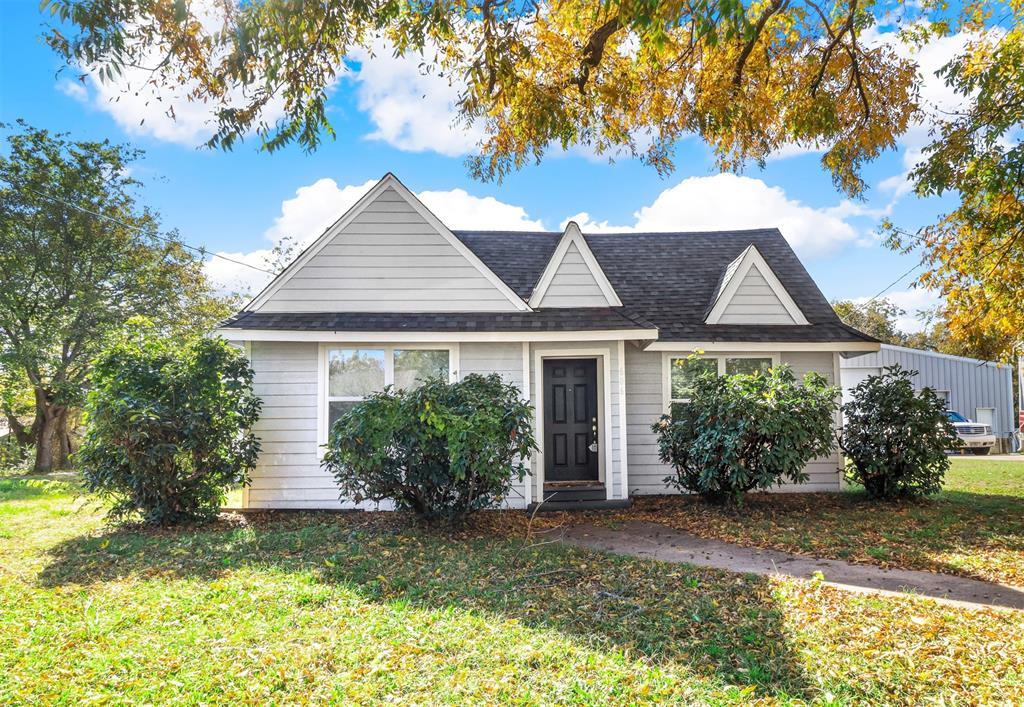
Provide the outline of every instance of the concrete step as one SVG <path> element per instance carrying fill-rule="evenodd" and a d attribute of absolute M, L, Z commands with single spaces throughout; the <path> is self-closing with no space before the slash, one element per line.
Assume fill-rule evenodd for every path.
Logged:
<path fill-rule="evenodd" d="M 579 511 L 610 510 L 625 509 L 632 505 L 631 499 L 604 499 L 600 500 L 549 501 L 541 504 L 531 503 L 527 509 L 528 513 L 540 512 Z"/>

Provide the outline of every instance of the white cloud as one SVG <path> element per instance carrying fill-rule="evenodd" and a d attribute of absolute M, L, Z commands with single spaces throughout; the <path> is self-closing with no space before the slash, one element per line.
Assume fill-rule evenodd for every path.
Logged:
<path fill-rule="evenodd" d="M 911 289 L 886 293 L 883 298 L 888 300 L 907 313 L 896 319 L 896 326 L 900 331 L 911 333 L 922 331 L 925 327 L 924 323 L 919 317 L 920 313 L 931 309 L 940 304 L 944 304 L 944 300 L 938 291 L 922 288 L 911 288 Z M 862 304 L 870 300 L 870 295 L 853 299 L 854 303 Z"/>
<path fill-rule="evenodd" d="M 57 83 L 57 89 L 66 96 L 70 97 L 79 102 L 84 103 L 88 103 L 89 95 L 87 88 L 79 81 L 65 79 Z"/>
<path fill-rule="evenodd" d="M 296 253 L 310 244 L 372 188 L 377 180 L 341 187 L 332 179 L 324 178 L 296 190 L 295 196 L 282 202 L 280 214 L 263 234 L 269 244 L 279 244 L 282 238 L 289 237 L 297 248 Z M 491 196 L 477 197 L 460 188 L 447 191 L 423 191 L 417 196 L 447 227 L 456 229 L 544 230 L 541 220 L 531 219 L 524 208 L 497 200 Z M 256 293 L 269 281 L 270 275 L 215 257 L 207 260 L 206 273 L 221 290 Z M 266 259 L 270 257 L 272 245 L 246 253 L 222 252 L 218 254 L 262 268 L 266 267 Z"/>
<path fill-rule="evenodd" d="M 396 57 L 392 48 L 379 41 L 371 54 L 361 49 L 352 54 L 356 64 L 351 67 L 350 76 L 357 84 L 358 107 L 367 113 L 376 128 L 367 138 L 385 142 L 401 150 L 416 152 L 433 151 L 448 156 L 460 156 L 472 151 L 483 133 L 478 127 L 456 124 L 458 88 L 437 72 L 426 74 L 421 70 L 421 64 L 434 61 L 436 50 L 428 47 L 424 55 L 413 53 Z"/>
<path fill-rule="evenodd" d="M 968 43 L 977 39 L 977 35 L 963 32 L 948 36 L 934 38 L 920 48 L 902 41 L 897 32 L 880 32 L 873 26 L 862 34 L 861 41 L 865 46 L 874 47 L 888 45 L 899 57 L 917 62 L 919 78 L 919 100 L 922 110 L 919 121 L 911 125 L 898 141 L 902 154 L 902 171 L 883 180 L 877 185 L 880 190 L 891 193 L 893 204 L 914 189 L 909 177 L 909 172 L 922 159 L 922 148 L 930 142 L 930 132 L 938 120 L 965 109 L 970 99 L 946 84 L 945 80 L 935 73 L 966 50 Z"/>
<path fill-rule="evenodd" d="M 586 232 L 710 230 L 778 227 L 797 252 L 806 257 L 821 256 L 862 240 L 857 230 L 845 220 L 848 216 L 866 214 L 853 212 L 856 205 L 844 205 L 828 208 L 813 208 L 789 198 L 781 188 L 769 186 L 759 179 L 725 173 L 709 177 L 690 177 L 665 190 L 649 205 L 634 212 L 634 223 L 620 226 L 594 221 L 584 212 L 573 217 Z"/>
<path fill-rule="evenodd" d="M 222 106 L 191 99 L 188 94 L 197 87 L 193 80 L 179 86 L 175 81 L 162 82 L 159 76 L 146 67 L 158 67 L 166 54 L 166 48 L 155 45 L 146 49 L 137 67 L 125 67 L 121 73 L 112 79 L 103 80 L 97 67 L 81 67 L 89 88 L 79 82 L 63 81 L 56 86 L 61 92 L 110 115 L 125 132 L 131 135 L 152 137 L 162 141 L 192 147 L 200 145 L 215 133 L 216 125 L 216 109 Z M 222 10 L 216 0 L 192 0 L 189 6 L 205 30 L 211 31 L 221 26 Z M 274 99 L 264 108 L 261 118 L 270 124 L 283 115 L 283 100 Z M 248 101 L 242 90 L 233 90 L 226 98 L 225 105 L 240 105 Z"/>

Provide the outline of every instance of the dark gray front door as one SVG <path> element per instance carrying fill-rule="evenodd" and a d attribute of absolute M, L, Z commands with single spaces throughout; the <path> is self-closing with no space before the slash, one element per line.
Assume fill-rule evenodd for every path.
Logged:
<path fill-rule="evenodd" d="M 546 481 L 571 481 L 598 480 L 598 428 L 596 359 L 548 359 L 543 362 L 544 400 L 544 452 Z"/>

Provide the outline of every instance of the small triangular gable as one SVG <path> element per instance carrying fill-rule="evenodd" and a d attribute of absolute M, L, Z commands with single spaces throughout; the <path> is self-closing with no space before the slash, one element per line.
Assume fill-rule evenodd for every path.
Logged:
<path fill-rule="evenodd" d="M 529 307 L 391 174 L 387 175 L 267 286 L 251 303 L 248 310 L 266 312 L 492 312 L 529 311 Z"/>
<path fill-rule="evenodd" d="M 570 221 L 535 288 L 529 302 L 531 307 L 540 308 L 598 307 L 621 306 L 621 302 L 586 242 L 577 224 Z"/>
<path fill-rule="evenodd" d="M 742 254 L 728 265 L 717 290 L 709 312 L 705 320 L 707 324 L 733 324 L 806 325 L 808 321 L 755 246 L 751 243 Z"/>

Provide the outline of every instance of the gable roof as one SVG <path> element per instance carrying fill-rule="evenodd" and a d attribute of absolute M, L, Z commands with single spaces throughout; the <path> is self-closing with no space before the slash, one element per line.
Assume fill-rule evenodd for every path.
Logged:
<path fill-rule="evenodd" d="M 758 323 L 758 318 L 765 315 L 751 312 L 753 307 L 763 310 L 775 310 L 769 315 L 778 319 L 779 323 L 807 325 L 808 321 L 756 247 L 752 243 L 726 267 L 717 290 L 709 306 L 705 321 L 709 324 L 729 323 L 746 324 Z M 767 286 L 772 292 L 767 296 L 758 293 L 759 302 L 754 305 L 738 303 L 735 298 L 744 295 L 744 289 L 763 289 L 762 284 Z"/>
<path fill-rule="evenodd" d="M 267 285 L 247 306 L 248 311 L 258 311 L 263 308 L 300 272 L 327 246 L 346 236 L 346 227 L 361 216 L 365 211 L 379 200 L 406 202 L 425 228 L 437 233 L 435 237 L 455 254 L 482 277 L 482 288 L 491 294 L 490 286 L 495 288 L 498 301 L 507 301 L 513 310 L 529 311 L 530 307 L 468 247 L 460 240 L 409 190 L 389 171 L 378 182 Z"/>
<path fill-rule="evenodd" d="M 532 308 L 569 306 L 559 303 L 579 299 L 587 300 L 584 306 L 601 306 L 620 307 L 622 304 L 576 223 L 570 221 L 538 280 L 529 299 L 529 304 Z M 578 275 L 567 272 L 567 267 L 580 266 L 588 272 Z M 585 293 L 581 295 L 564 294 L 573 291 Z M 569 282 L 573 277 L 582 279 L 578 282 Z"/>
<path fill-rule="evenodd" d="M 384 178 L 426 212 L 443 233 L 449 234 L 495 280 L 502 293 L 518 302 L 517 311 L 457 313 L 327 312 L 317 314 L 242 312 L 223 324 L 224 328 L 324 331 L 432 331 L 436 332 L 491 331 L 578 331 L 622 328 L 648 332 L 656 328 L 660 342 L 783 342 L 878 343 L 875 339 L 842 323 L 779 231 L 775 229 L 655 233 L 619 233 L 579 234 L 622 306 L 532 310 L 527 304 L 565 234 L 560 232 L 485 231 L 448 230 L 390 173 Z M 736 273 L 743 255 L 752 246 L 808 324 L 715 324 L 704 321 L 723 291 L 731 268 Z M 316 243 L 295 261 L 305 259 Z"/>

